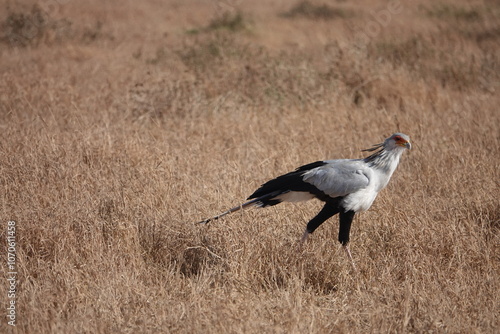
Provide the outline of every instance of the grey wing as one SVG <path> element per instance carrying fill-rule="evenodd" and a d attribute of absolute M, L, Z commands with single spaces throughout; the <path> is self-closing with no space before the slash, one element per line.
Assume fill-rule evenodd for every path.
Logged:
<path fill-rule="evenodd" d="M 365 188 L 370 184 L 370 180 L 373 172 L 362 162 L 357 160 L 335 160 L 329 162 L 325 165 L 311 170 L 305 173 L 303 177 L 303 181 L 310 183 L 326 194 L 332 197 L 341 197 Z"/>

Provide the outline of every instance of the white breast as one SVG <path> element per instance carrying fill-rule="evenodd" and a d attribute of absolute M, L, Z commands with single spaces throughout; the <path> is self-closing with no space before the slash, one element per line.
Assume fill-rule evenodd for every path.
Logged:
<path fill-rule="evenodd" d="M 378 193 L 372 185 L 371 185 L 366 188 L 360 190 L 356 192 L 350 194 L 346 196 L 342 202 L 342 206 L 348 211 L 360 212 L 368 210 L 370 208 Z"/>
<path fill-rule="evenodd" d="M 346 210 L 351 210 L 355 212 L 360 212 L 365 211 L 369 209 L 373 203 L 379 192 L 381 190 L 386 186 L 395 168 L 395 166 L 388 172 L 386 172 L 375 169 L 370 176 L 370 181 L 369 185 L 365 188 L 361 189 L 346 196 L 343 201 L 343 205 Z"/>

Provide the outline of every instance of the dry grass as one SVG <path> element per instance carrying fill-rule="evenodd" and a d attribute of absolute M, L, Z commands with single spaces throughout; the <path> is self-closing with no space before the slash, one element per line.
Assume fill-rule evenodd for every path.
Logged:
<path fill-rule="evenodd" d="M 500 149 L 499 76 L 500 7 L 496 1 L 447 1 L 433 7 L 425 1 L 402 3 L 403 10 L 361 46 L 355 38 L 373 19 L 370 12 L 384 10 L 386 1 L 372 1 L 331 3 L 336 13 L 352 13 L 319 20 L 309 15 L 282 15 L 298 9 L 301 2 L 234 1 L 106 2 L 67 2 L 63 5 L 20 1 L 1 12 L 0 73 L 0 167 L 1 239 L 6 240 L 7 219 L 17 221 L 17 327 L 10 327 L 2 316 L 1 332 L 38 333 L 263 333 L 359 333 L 363 332 L 494 333 L 500 328 L 500 217 L 499 192 Z M 295 252 L 295 245 L 308 219 L 316 213 L 320 203 L 286 204 L 272 208 L 238 213 L 207 227 L 192 224 L 242 201 L 263 181 L 317 159 L 362 157 L 360 151 L 397 130 L 410 134 L 416 148 L 404 157 L 389 187 L 380 195 L 371 210 L 356 217 L 352 233 L 352 248 L 360 273 L 355 276 L 336 241 L 337 219 L 328 222 L 314 233 L 303 253 Z M 0 284 L 1 308 L 6 311 L 7 282 Z M 311 1 L 308 8 L 322 8 L 327 3 Z M 8 269 L 1 264 L 2 278 Z"/>

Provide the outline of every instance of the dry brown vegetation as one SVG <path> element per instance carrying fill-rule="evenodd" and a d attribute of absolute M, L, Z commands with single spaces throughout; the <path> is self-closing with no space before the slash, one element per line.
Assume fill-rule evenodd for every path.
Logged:
<path fill-rule="evenodd" d="M 500 301 L 500 97 L 500 7 L 498 1 L 400 1 L 401 10 L 381 26 L 371 13 L 387 9 L 387 1 L 190 1 L 60 1 L 2 1 L 0 16 L 0 182 L 2 254 L 6 249 L 7 220 L 17 222 L 17 327 L 11 327 L 2 313 L 0 332 L 41 333 L 355 333 L 407 332 L 418 333 L 498 333 Z M 241 202 L 263 182 L 300 165 L 320 159 L 363 157 L 361 151 L 397 130 L 411 135 L 415 149 L 405 155 L 388 188 L 381 193 L 371 210 L 355 218 L 351 239 L 359 274 L 353 273 L 336 239 L 338 220 L 333 218 L 316 231 L 301 254 L 294 248 L 307 222 L 320 208 L 316 201 L 237 213 L 206 227 L 192 223 Z M 4 314 L 7 306 L 6 264 L 1 265 L 0 297 Z"/>

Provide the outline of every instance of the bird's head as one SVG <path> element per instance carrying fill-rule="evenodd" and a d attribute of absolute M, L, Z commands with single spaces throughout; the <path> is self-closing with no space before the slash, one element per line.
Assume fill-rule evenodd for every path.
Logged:
<path fill-rule="evenodd" d="M 364 159 L 365 162 L 369 163 L 373 166 L 389 170 L 391 175 L 394 170 L 399 162 L 399 158 L 405 149 L 411 149 L 410 137 L 402 133 L 395 133 L 386 139 L 385 139 L 383 143 L 377 144 L 371 148 L 363 150 L 364 151 L 372 152 L 376 151 Z"/>
<path fill-rule="evenodd" d="M 402 148 L 411 149 L 411 145 L 410 138 L 409 136 L 402 133 L 395 133 L 385 140 L 383 144 L 384 148 L 390 150 L 402 147 Z"/>

